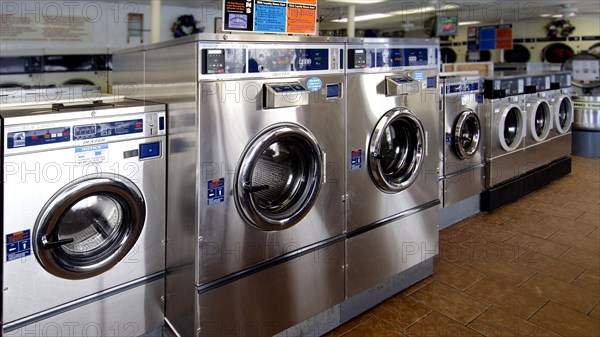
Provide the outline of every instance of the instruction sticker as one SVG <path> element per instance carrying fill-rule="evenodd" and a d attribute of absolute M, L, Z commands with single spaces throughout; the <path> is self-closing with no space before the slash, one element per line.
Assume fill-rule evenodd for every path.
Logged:
<path fill-rule="evenodd" d="M 308 80 L 306 86 L 307 84 L 307 89 L 310 91 L 319 91 L 322 87 L 323 83 L 321 79 L 316 77 L 313 77 Z"/>
<path fill-rule="evenodd" d="M 224 177 L 219 179 L 209 180 L 207 186 L 207 204 L 212 205 L 224 202 L 225 193 L 224 186 Z"/>
<path fill-rule="evenodd" d="M 352 150 L 351 153 L 351 165 L 350 169 L 353 170 L 357 170 L 362 168 L 362 149 L 357 149 L 359 150 Z"/>
<path fill-rule="evenodd" d="M 6 235 L 6 262 L 19 259 L 31 255 L 31 244 L 30 229 L 26 230 L 9 234 Z"/>
<path fill-rule="evenodd" d="M 104 163 L 108 163 L 108 144 L 101 144 L 97 145 L 93 145 L 75 148 L 75 160 L 78 165 L 90 165 Z"/>
<path fill-rule="evenodd" d="M 424 78 L 424 73 L 422 72 L 415 72 L 413 75 L 413 79 L 417 81 L 423 81 L 425 77 Z"/>

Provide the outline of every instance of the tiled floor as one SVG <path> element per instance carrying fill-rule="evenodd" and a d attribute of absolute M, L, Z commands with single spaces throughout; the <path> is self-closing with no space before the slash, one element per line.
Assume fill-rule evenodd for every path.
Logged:
<path fill-rule="evenodd" d="M 434 275 L 389 299 L 371 310 L 329 333 L 328 337 L 446 336 L 451 337 L 491 336 L 496 337 L 521 336 L 539 337 L 543 336 L 600 337 L 600 158 L 573 157 L 573 173 L 528 196 L 493 213 L 482 213 L 454 225 L 440 232 L 440 254 L 434 263 Z"/>

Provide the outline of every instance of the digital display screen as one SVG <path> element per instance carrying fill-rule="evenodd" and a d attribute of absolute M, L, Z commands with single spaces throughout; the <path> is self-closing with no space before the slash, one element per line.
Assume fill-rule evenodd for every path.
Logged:
<path fill-rule="evenodd" d="M 224 50 L 220 49 L 209 49 L 204 51 L 204 61 L 202 69 L 203 74 L 208 74 L 225 73 L 225 57 Z"/>
<path fill-rule="evenodd" d="M 355 69 L 366 68 L 367 66 L 367 53 L 365 49 L 351 49 L 348 53 L 348 67 L 351 69 Z"/>
<path fill-rule="evenodd" d="M 93 137 L 96 133 L 96 126 L 95 124 L 93 125 L 89 125 L 75 126 L 73 129 L 73 135 L 78 138 Z"/>
<path fill-rule="evenodd" d="M 131 120 L 112 122 L 82 125 L 73 126 L 73 140 L 83 140 L 93 138 L 108 137 L 118 135 L 139 133 L 143 132 L 143 119 L 134 119 L 136 120 Z"/>

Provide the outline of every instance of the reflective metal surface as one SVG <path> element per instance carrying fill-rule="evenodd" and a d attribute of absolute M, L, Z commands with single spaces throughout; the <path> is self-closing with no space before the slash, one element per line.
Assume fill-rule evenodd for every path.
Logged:
<path fill-rule="evenodd" d="M 348 170 L 347 191 L 348 195 L 347 208 L 347 231 L 350 232 L 400 212 L 426 203 L 438 199 L 438 172 L 441 155 L 439 144 L 438 104 L 439 92 L 438 87 L 430 88 L 419 85 L 412 85 L 417 91 L 399 96 L 385 96 L 386 77 L 408 75 L 413 71 L 400 71 L 396 73 L 368 74 L 347 74 L 347 92 L 348 98 L 347 155 L 361 151 L 364 161 L 374 155 L 371 151 L 372 138 L 378 131 L 377 126 L 387 112 L 409 110 L 418 119 L 423 128 L 421 132 L 415 123 L 402 125 L 403 129 L 412 127 L 411 137 L 423 136 L 421 143 L 414 139 L 405 139 L 414 143 L 402 143 L 412 147 L 404 149 L 393 147 L 392 155 L 398 156 L 410 154 L 414 158 L 407 163 L 415 163 L 419 156 L 419 144 L 421 144 L 422 163 L 420 169 L 404 171 L 418 173 L 410 187 L 404 189 L 399 192 L 391 190 L 384 191 L 377 183 L 378 175 L 373 173 L 372 160 L 359 167 L 350 168 L 350 157 L 345 165 Z M 424 78 L 437 75 L 437 70 L 422 70 Z M 380 177 L 386 177 L 381 170 Z M 386 162 L 378 160 L 380 165 Z"/>
<path fill-rule="evenodd" d="M 389 223 L 351 238 L 347 239 L 347 274 L 346 297 L 350 298 L 372 287 L 385 281 L 389 278 L 438 254 L 438 227 L 437 229 L 439 211 L 438 207 L 434 206 L 416 213 Z"/>
<path fill-rule="evenodd" d="M 552 161 L 571 155 L 571 131 L 575 115 L 573 102 L 571 98 L 572 90 L 568 83 L 560 83 L 561 88 L 555 90 L 549 91 L 547 95 L 553 117 L 552 127 L 549 134 L 549 140 L 552 144 L 552 149 L 549 150 L 548 158 Z"/>
<path fill-rule="evenodd" d="M 600 131 L 600 96 L 577 96 L 573 97 L 574 105 L 574 115 L 573 128 L 574 130 L 593 131 Z"/>
<path fill-rule="evenodd" d="M 75 108 L 64 111 L 52 111 L 47 105 L 9 110 L 2 109 L 3 135 L 39 129 L 53 130 L 46 139 L 60 138 L 63 130 L 74 130 L 76 126 L 82 126 L 129 120 L 141 121 L 139 132 L 108 136 L 85 140 L 73 140 L 82 135 L 72 132 L 65 140 L 11 148 L 3 140 L 3 221 L 5 234 L 29 231 L 31 248 L 30 254 L 14 260 L 3 259 L 3 297 L 2 323 L 7 324 L 32 315 L 164 270 L 165 191 L 166 156 L 161 155 L 143 160 L 139 158 L 140 145 L 154 144 L 164 151 L 165 135 L 152 133 L 146 121 L 165 114 L 165 106 L 157 104 L 142 106 L 138 101 L 115 102 L 115 106 L 102 109 Z M 76 261 L 76 270 L 92 273 L 81 279 L 66 279 L 67 269 L 64 263 Z M 144 225 L 136 240 L 135 228 L 128 219 L 139 216 Z M 50 236 L 41 232 L 46 218 L 49 229 L 54 223 L 55 229 Z M 46 269 L 53 251 L 56 269 L 54 274 Z M 86 153 L 93 158 L 89 161 L 75 155 L 85 153 L 85 149 L 98 151 Z M 143 201 L 146 208 L 145 215 L 133 209 Z M 79 221 L 94 219 L 87 229 Z M 121 175 L 136 186 L 127 187 Z M 101 263 L 106 270 L 99 273 L 96 265 Z M 141 197 L 127 191 L 139 190 Z M 3 256 L 7 257 L 7 247 L 3 246 Z M 76 197 L 77 191 L 85 192 Z M 45 242 L 51 246 L 42 247 Z"/>
<path fill-rule="evenodd" d="M 486 130 L 488 133 L 486 136 L 486 187 L 491 187 L 523 174 L 525 167 L 524 140 L 526 129 L 526 114 L 523 110 L 524 102 L 524 95 L 518 95 L 499 99 L 485 99 L 483 106 L 485 116 Z"/>
<path fill-rule="evenodd" d="M 145 81 L 142 85 L 146 98 L 170 103 L 169 158 L 167 273 L 166 317 L 171 326 L 182 335 L 196 335 L 198 327 L 213 322 L 233 322 L 231 307 L 219 307 L 227 302 L 210 300 L 212 308 L 205 306 L 204 298 L 216 294 L 244 302 L 234 314 L 240 317 L 268 317 L 277 308 L 302 308 L 301 312 L 287 313 L 281 309 L 279 323 L 292 325 L 333 305 L 334 298 L 322 298 L 321 294 L 334 294 L 339 301 L 343 296 L 343 260 L 333 260 L 331 265 L 315 264 L 311 266 L 320 281 L 309 285 L 315 295 L 307 294 L 304 281 L 296 285 L 288 281 L 296 278 L 295 268 L 276 266 L 254 274 L 282 255 L 300 253 L 304 247 L 343 235 L 344 196 L 344 101 L 341 96 L 344 79 L 339 57 L 343 44 L 331 44 L 337 39 L 285 37 L 248 36 L 227 35 L 200 35 L 144 47 Z M 308 79 L 318 76 L 323 88 L 308 92 L 308 106 L 303 97 L 299 102 L 275 100 L 268 104 L 264 90 L 280 85 L 298 85 L 309 90 Z M 323 73 L 316 69 L 304 76 L 296 51 L 311 48 L 329 50 L 329 70 Z M 236 55 L 248 55 L 248 59 L 242 58 L 248 69 L 233 64 L 219 73 L 202 63 L 209 50 L 226 50 L 225 62 L 237 62 Z M 279 123 L 308 129 L 313 138 L 289 134 L 272 138 L 264 131 Z M 275 57 L 279 49 L 285 49 L 281 72 L 273 73 L 258 56 Z M 277 297 L 278 291 L 271 282 L 280 277 L 282 281 L 281 288 L 290 294 L 304 292 L 302 296 Z M 222 199 L 215 199 L 209 186 L 222 186 Z M 248 284 L 263 289 L 257 293 L 250 291 L 238 292 Z M 195 287 L 212 289 L 199 297 L 194 295 Z M 328 85 L 338 85 L 339 95 L 328 94 Z M 268 304 L 250 305 L 255 297 Z M 263 275 L 260 282 L 255 281 L 254 275 Z M 322 164 L 308 160 L 319 157 Z M 333 283 L 338 286 L 337 292 L 330 288 Z M 223 281 L 235 276 L 236 282 Z M 259 145 L 262 136 L 269 140 Z M 286 46 L 281 42 L 299 42 Z"/>
<path fill-rule="evenodd" d="M 274 266 L 236 281 L 226 284 L 197 296 L 197 324 L 199 328 L 194 335 L 199 336 L 272 336 L 341 302 L 344 297 L 344 288 L 340 282 L 344 275 L 344 241 Z"/>
<path fill-rule="evenodd" d="M 549 154 L 553 152 L 552 145 L 550 141 L 550 133 L 553 127 L 554 114 L 550 105 L 547 99 L 547 92 L 526 95 L 525 102 L 525 108 L 527 116 L 527 128 L 525 140 L 525 162 L 524 171 L 528 172 L 548 164 L 553 160 Z"/>

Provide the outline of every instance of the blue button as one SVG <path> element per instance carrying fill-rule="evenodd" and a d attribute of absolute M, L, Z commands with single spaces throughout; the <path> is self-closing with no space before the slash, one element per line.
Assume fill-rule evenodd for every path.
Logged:
<path fill-rule="evenodd" d="M 156 142 L 152 143 L 140 144 L 139 149 L 139 158 L 141 159 L 145 159 L 149 158 L 158 157 L 161 155 L 161 146 L 160 142 Z"/>

